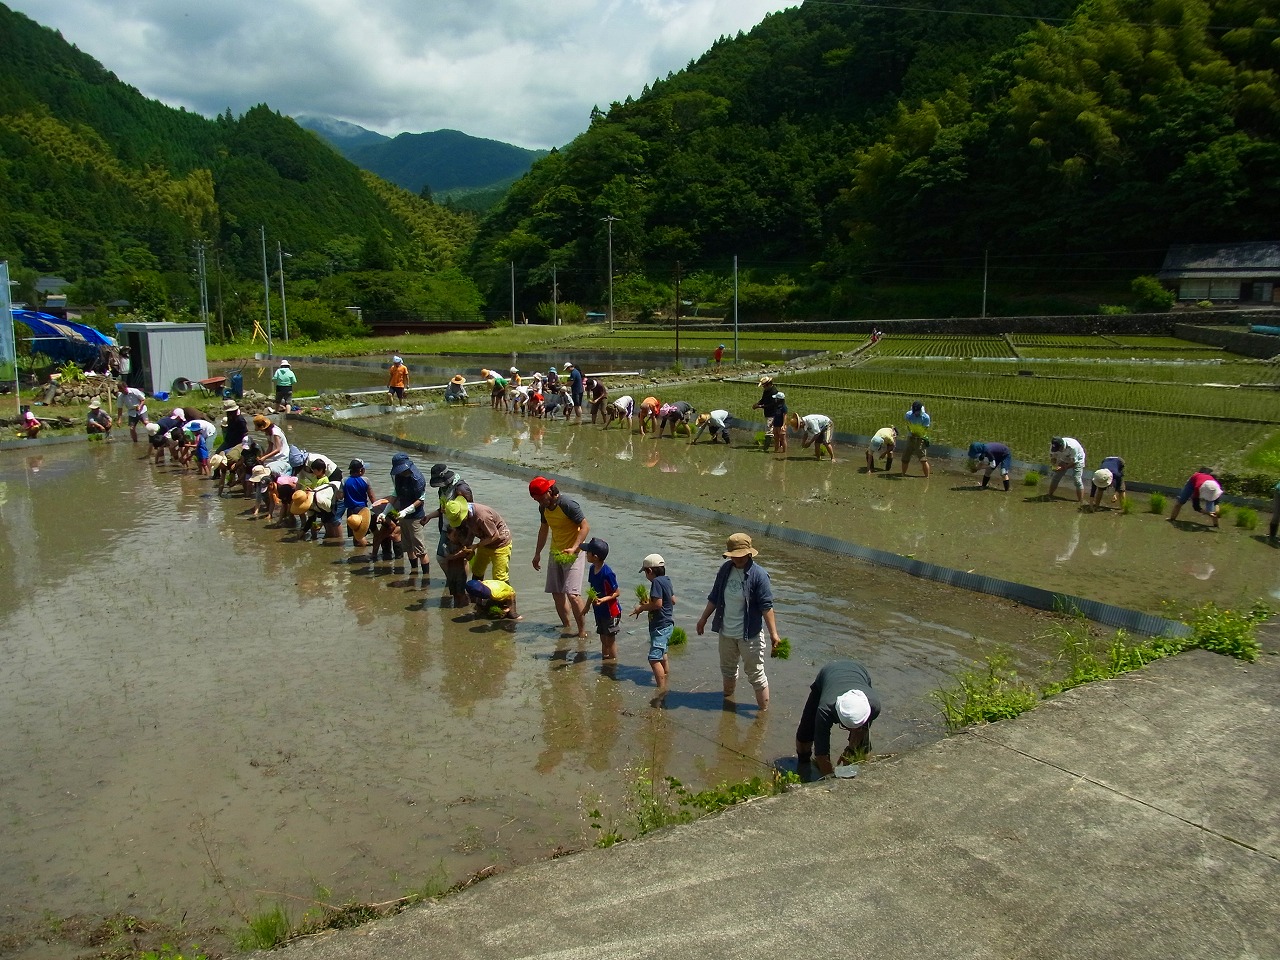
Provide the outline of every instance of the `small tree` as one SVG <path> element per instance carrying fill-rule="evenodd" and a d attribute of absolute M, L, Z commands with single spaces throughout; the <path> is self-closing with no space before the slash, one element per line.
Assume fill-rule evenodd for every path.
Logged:
<path fill-rule="evenodd" d="M 1165 288 L 1156 277 L 1148 276 L 1140 276 L 1132 280 L 1131 289 L 1135 296 L 1134 310 L 1138 312 L 1168 312 L 1173 306 L 1177 297 L 1174 292 Z"/>

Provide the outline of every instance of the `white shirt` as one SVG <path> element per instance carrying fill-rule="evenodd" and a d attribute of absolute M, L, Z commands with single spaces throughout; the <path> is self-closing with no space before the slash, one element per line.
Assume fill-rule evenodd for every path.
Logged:
<path fill-rule="evenodd" d="M 273 424 L 267 435 L 267 449 L 269 450 L 273 442 L 273 438 L 279 437 L 281 450 L 276 454 L 271 456 L 264 455 L 262 462 L 266 464 L 276 461 L 282 461 L 287 464 L 289 452 L 289 447 L 287 441 L 283 432 L 279 426 Z"/>
<path fill-rule="evenodd" d="M 184 431 L 190 433 L 198 433 L 203 435 L 206 439 L 211 440 L 217 435 L 217 427 L 212 423 L 206 420 L 197 419 L 189 421 L 184 425 Z"/>
<path fill-rule="evenodd" d="M 1056 466 L 1072 466 L 1084 464 L 1086 459 L 1085 451 L 1081 444 L 1073 438 L 1063 437 L 1063 450 L 1057 453 L 1051 453 L 1052 462 Z"/>
<path fill-rule="evenodd" d="M 833 425 L 830 418 L 820 414 L 815 414 L 801 418 L 801 422 L 805 437 L 815 437 Z"/>
<path fill-rule="evenodd" d="M 745 590 L 746 570 L 735 568 L 729 571 L 724 589 L 724 615 L 720 632 L 726 636 L 741 638 L 745 630 L 746 614 L 746 603 Z"/>
<path fill-rule="evenodd" d="M 123 393 L 117 395 L 117 409 L 132 412 L 142 413 L 146 412 L 146 396 L 142 391 L 136 388 L 130 387 Z"/>

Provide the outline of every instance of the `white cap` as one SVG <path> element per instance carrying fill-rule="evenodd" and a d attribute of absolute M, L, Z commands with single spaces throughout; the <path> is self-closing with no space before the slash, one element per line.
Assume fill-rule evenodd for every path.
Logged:
<path fill-rule="evenodd" d="M 149 422 L 146 426 L 146 430 L 149 435 L 153 436 L 158 434 L 160 430 L 160 425 L 156 422 Z"/>
<path fill-rule="evenodd" d="M 865 693 L 860 690 L 855 689 L 844 692 L 835 702 L 835 710 L 840 723 L 846 728 L 853 729 L 860 727 L 869 720 L 871 712 L 870 704 Z"/>
<path fill-rule="evenodd" d="M 513 365 L 510 369 L 511 374 L 515 374 L 519 372 L 517 367 Z"/>
<path fill-rule="evenodd" d="M 393 356 L 392 361 L 395 365 L 403 362 L 401 356 Z"/>
<path fill-rule="evenodd" d="M 1099 488 L 1107 488 L 1112 484 L 1114 477 L 1112 472 L 1106 468 L 1101 468 L 1094 472 L 1092 480 L 1094 485 Z"/>
<path fill-rule="evenodd" d="M 874 451 L 879 451 L 883 449 L 885 442 L 883 436 L 874 436 L 871 441 L 870 448 Z"/>
<path fill-rule="evenodd" d="M 1215 480 L 1211 478 L 1204 481 L 1199 490 L 1199 495 L 1201 499 L 1210 502 L 1216 502 L 1222 495 L 1222 489 L 1219 483 Z"/>
<path fill-rule="evenodd" d="M 566 361 L 563 365 L 563 369 L 567 370 L 573 366 L 572 361 Z"/>
<path fill-rule="evenodd" d="M 655 553 L 646 556 L 642 561 L 641 572 L 645 570 L 654 568 L 665 567 L 665 559 L 660 555 Z"/>

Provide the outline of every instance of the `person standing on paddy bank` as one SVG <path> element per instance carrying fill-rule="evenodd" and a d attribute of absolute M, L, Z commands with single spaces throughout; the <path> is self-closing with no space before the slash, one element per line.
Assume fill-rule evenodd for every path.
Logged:
<path fill-rule="evenodd" d="M 287 359 L 282 359 L 272 375 L 272 379 L 275 386 L 275 406 L 287 409 L 292 402 L 293 389 L 297 382 L 297 376 L 291 368 L 290 363 Z"/>
<path fill-rule="evenodd" d="M 540 524 L 532 565 L 535 570 L 541 570 L 541 555 L 547 541 L 551 539 L 552 557 L 547 570 L 545 592 L 551 593 L 564 633 L 570 633 L 570 614 L 576 626 L 576 636 L 585 639 L 585 607 L 582 597 L 582 584 L 585 566 L 585 556 L 580 549 L 589 534 L 589 525 L 581 508 L 576 501 L 562 497 L 555 482 L 539 475 L 529 483 L 529 494 L 539 505 Z M 557 555 L 566 557 L 564 563 Z"/>
<path fill-rule="evenodd" d="M 388 392 L 397 403 L 403 403 L 409 384 L 409 372 L 401 357 L 397 356 L 392 357 L 392 363 L 389 369 Z"/>
<path fill-rule="evenodd" d="M 753 688 L 758 708 L 765 711 L 769 704 L 769 687 L 764 668 L 766 653 L 764 627 L 768 629 L 771 644 L 769 652 L 776 650 L 781 640 L 776 627 L 770 581 L 767 572 L 753 561 L 759 551 L 753 546 L 751 537 L 743 532 L 729 536 L 723 557 L 727 560 L 719 569 L 705 608 L 696 625 L 697 634 L 702 635 L 708 620 L 713 617 L 711 627 L 719 636 L 719 651 L 725 702 L 731 702 L 735 690 L 740 661 Z"/>

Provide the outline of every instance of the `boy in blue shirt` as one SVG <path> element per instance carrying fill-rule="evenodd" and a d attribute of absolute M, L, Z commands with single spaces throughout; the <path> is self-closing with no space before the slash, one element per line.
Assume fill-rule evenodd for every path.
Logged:
<path fill-rule="evenodd" d="M 587 580 L 595 595 L 591 602 L 601 644 L 602 660 L 613 661 L 617 658 L 616 642 L 620 624 L 621 614 L 619 603 L 619 585 L 615 574 L 605 562 L 609 551 L 608 543 L 597 537 L 593 537 L 581 546 L 588 562 Z"/>
<path fill-rule="evenodd" d="M 666 693 L 669 679 L 668 646 L 674 627 L 673 608 L 676 601 L 670 579 L 666 575 L 664 558 L 657 554 L 650 554 L 643 559 L 641 570 L 650 582 L 648 599 L 637 603 L 632 615 L 636 617 L 646 610 L 649 614 L 650 647 L 648 659 L 655 678 L 659 698 Z"/>

